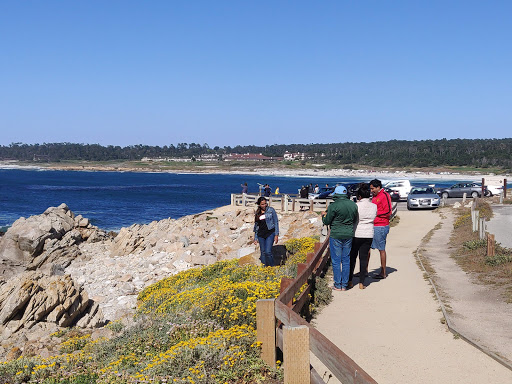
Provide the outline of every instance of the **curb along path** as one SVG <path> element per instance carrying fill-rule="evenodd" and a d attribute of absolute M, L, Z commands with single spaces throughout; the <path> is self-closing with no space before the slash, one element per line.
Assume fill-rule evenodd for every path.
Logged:
<path fill-rule="evenodd" d="M 450 383 L 454 382 L 475 383 L 512 383 L 512 372 L 461 339 L 455 339 L 441 321 L 442 317 L 437 300 L 432 295 L 430 286 L 416 262 L 414 254 L 424 236 L 441 220 L 439 214 L 431 211 L 399 212 L 400 223 L 389 232 L 387 249 L 388 257 L 388 279 L 382 280 L 367 279 L 370 283 L 366 290 L 352 289 L 347 292 L 333 292 L 334 300 L 329 306 L 323 309 L 315 322 L 315 326 L 358 364 L 379 383 Z M 378 269 L 380 262 L 377 252 L 373 250 L 369 268 L 372 272 Z M 445 244 L 443 250 L 447 258 L 449 253 Z M 318 368 L 320 376 L 325 372 Z M 314 367 L 316 362 L 312 359 Z"/>

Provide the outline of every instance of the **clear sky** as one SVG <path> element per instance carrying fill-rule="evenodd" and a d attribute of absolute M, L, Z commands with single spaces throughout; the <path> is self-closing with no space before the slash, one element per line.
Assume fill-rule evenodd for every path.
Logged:
<path fill-rule="evenodd" d="M 305 143 L 360 142 L 398 139 L 413 140 L 451 138 L 512 138 L 512 1 L 506 1 L 288 1 L 181 1 L 175 0 L 123 1 L 27 1 L 5 0 L 0 2 L 0 146 L 15 142 L 34 143 L 67 142 L 121 145 L 144 144 L 161 146 L 183 142 L 224 146 Z"/>

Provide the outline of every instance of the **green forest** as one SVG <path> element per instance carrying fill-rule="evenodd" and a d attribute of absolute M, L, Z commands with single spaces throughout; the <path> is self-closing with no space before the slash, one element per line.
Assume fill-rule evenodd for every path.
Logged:
<path fill-rule="evenodd" d="M 503 139 L 446 139 L 413 141 L 395 140 L 365 143 L 294 144 L 279 144 L 260 146 L 211 147 L 207 144 L 181 143 L 162 146 L 135 145 L 127 146 L 104 146 L 97 144 L 55 143 L 32 144 L 14 143 L 7 146 L 0 146 L 0 160 L 41 161 L 56 162 L 73 160 L 82 161 L 135 161 L 145 157 L 156 158 L 163 157 L 196 159 L 205 154 L 216 154 L 221 159 L 223 155 L 231 153 L 259 153 L 271 157 L 282 157 L 285 152 L 301 152 L 306 154 L 308 161 L 344 165 L 362 165 L 380 167 L 427 167 L 456 166 L 482 168 L 497 168 L 505 170 L 512 170 L 512 137 Z"/>

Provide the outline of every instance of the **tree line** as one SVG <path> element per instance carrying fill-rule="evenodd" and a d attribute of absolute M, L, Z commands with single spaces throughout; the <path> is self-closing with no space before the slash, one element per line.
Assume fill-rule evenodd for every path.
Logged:
<path fill-rule="evenodd" d="M 295 144 L 278 144 L 262 146 L 228 146 L 211 148 L 208 144 L 188 143 L 181 143 L 162 146 L 137 145 L 125 146 L 103 146 L 98 144 L 54 143 L 33 144 L 13 143 L 7 146 L 0 146 L 0 159 L 5 160 L 9 159 L 27 161 L 38 160 L 56 162 L 68 160 L 100 161 L 121 160 L 140 160 L 144 157 L 157 158 L 192 158 L 196 159 L 205 154 L 214 154 L 220 156 L 231 153 L 261 153 L 266 156 L 281 157 L 286 151 L 305 153 L 309 161 L 321 162 L 342 165 L 363 165 L 381 167 L 409 167 L 464 166 L 482 168 L 495 168 L 512 169 L 512 138 L 503 139 L 448 139 L 411 141 L 397 140 L 363 143 Z"/>

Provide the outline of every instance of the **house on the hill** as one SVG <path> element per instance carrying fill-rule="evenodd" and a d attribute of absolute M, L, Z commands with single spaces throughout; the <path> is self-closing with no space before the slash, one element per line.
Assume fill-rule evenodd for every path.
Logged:
<path fill-rule="evenodd" d="M 224 155 L 222 160 L 227 161 L 280 161 L 284 159 L 281 157 L 270 157 L 262 155 L 261 153 L 257 154 L 253 154 L 249 153 L 244 154 L 230 153 L 232 154 Z"/>

